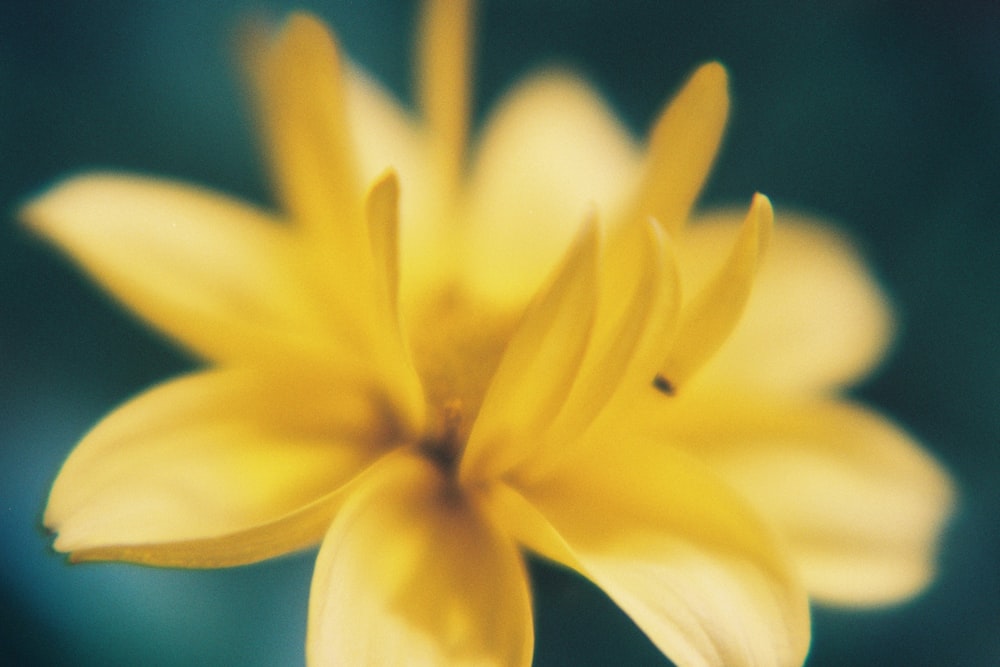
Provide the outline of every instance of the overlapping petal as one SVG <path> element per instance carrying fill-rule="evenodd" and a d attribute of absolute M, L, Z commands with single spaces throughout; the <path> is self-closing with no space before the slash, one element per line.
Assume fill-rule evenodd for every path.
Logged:
<path fill-rule="evenodd" d="M 312 15 L 292 14 L 275 38 L 259 33 L 249 35 L 244 50 L 252 79 L 255 85 L 263 135 L 266 140 L 276 183 L 284 206 L 296 224 L 332 253 L 347 257 L 364 245 L 359 220 L 362 184 L 359 178 L 347 108 L 344 67 L 334 38 L 323 24 Z"/>
<path fill-rule="evenodd" d="M 583 452 L 544 481 L 515 489 L 498 487 L 491 496 L 492 506 L 511 531 L 528 547 L 583 574 L 603 589 L 637 624 L 661 651 L 680 667 L 798 666 L 804 658 L 809 644 L 809 616 L 806 596 L 784 551 L 745 502 L 694 459 L 659 442 L 633 437 L 634 430 L 621 423 L 619 427 L 589 436 L 594 439 Z"/>
<path fill-rule="evenodd" d="M 633 258 L 641 254 L 644 241 L 643 222 L 654 219 L 663 229 L 672 242 L 680 237 L 697 195 L 703 187 L 721 139 L 728 111 L 727 77 L 724 68 L 716 63 L 709 63 L 699 68 L 665 108 L 654 126 L 645 155 L 628 170 L 615 167 L 620 173 L 628 178 L 626 192 L 609 228 L 609 240 L 604 272 L 609 278 L 604 282 L 602 298 L 607 302 L 609 290 L 627 291 L 642 279 L 642 270 Z"/>
<path fill-rule="evenodd" d="M 684 303 L 676 333 L 657 378 L 660 387 L 670 394 L 685 383 L 708 361 L 730 336 L 742 316 L 763 257 L 773 222 L 772 208 L 767 197 L 757 194 L 729 254 L 712 276 Z"/>
<path fill-rule="evenodd" d="M 859 379 L 883 356 L 891 336 L 891 317 L 886 297 L 865 268 L 856 251 L 838 232 L 797 215 L 779 212 L 767 252 L 756 278 L 743 316 L 730 337 L 693 380 L 693 384 L 710 388 L 721 386 L 796 391 L 834 390 Z M 735 238 L 739 217 L 733 214 L 717 214 L 694 221 L 680 240 L 679 256 L 685 285 L 697 290 L 712 270 L 720 264 L 730 238 Z"/>
<path fill-rule="evenodd" d="M 592 89 L 573 75 L 548 70 L 525 81 L 508 93 L 487 121 L 471 166 L 463 216 L 468 228 L 460 231 L 468 241 L 464 264 L 472 290 L 484 298 L 521 307 L 557 263 L 585 217 L 595 208 L 602 219 L 611 219 L 621 206 L 640 163 L 638 150 L 623 127 Z"/>
<path fill-rule="evenodd" d="M 63 247 L 125 304 L 220 368 L 166 383 L 129 402 L 101 422 L 71 454 L 54 486 L 45 519 L 73 560 L 108 559 L 193 567 L 243 564 L 322 542 L 311 591 L 307 651 L 313 665 L 530 665 L 532 649 L 530 597 L 517 541 L 600 585 L 678 667 L 783 667 L 802 663 L 809 645 L 808 605 L 800 573 L 819 600 L 867 604 L 898 600 L 925 585 L 933 569 L 933 544 L 952 503 L 949 480 L 902 432 L 865 409 L 823 398 L 866 372 L 884 351 L 890 326 L 884 298 L 841 238 L 795 219 L 780 226 L 761 269 L 772 213 L 766 197 L 757 195 L 741 230 L 726 213 L 685 226 L 718 148 L 728 112 L 726 72 L 716 62 L 701 66 L 657 120 L 644 156 L 592 89 L 566 73 L 547 71 L 509 92 L 469 152 L 471 2 L 429 0 L 421 25 L 417 115 L 406 111 L 373 81 L 343 62 L 332 35 L 313 16 L 294 14 L 275 36 L 258 33 L 246 45 L 285 220 L 187 186 L 135 177 L 96 175 L 74 178 L 28 205 L 24 217 L 44 235 Z M 596 217 L 613 221 L 605 239 Z"/>
<path fill-rule="evenodd" d="M 380 289 L 385 265 L 376 266 L 372 256 L 371 229 L 366 223 L 365 177 L 369 168 L 357 149 L 366 132 L 354 126 L 360 111 L 376 109 L 383 112 L 378 120 L 396 119 L 393 107 L 344 66 L 334 38 L 319 20 L 307 14 L 293 14 L 275 38 L 253 34 L 246 49 L 248 63 L 257 91 L 263 127 L 275 168 L 275 176 L 286 210 L 303 237 L 303 260 L 315 268 L 314 288 L 324 296 L 327 310 L 336 314 L 339 334 L 350 336 L 356 354 L 366 357 L 388 375 L 392 366 L 406 365 L 399 357 L 398 335 L 386 334 L 384 311 L 385 291 Z M 394 166 L 391 162 L 377 167 L 379 174 Z M 363 127 L 372 121 L 361 120 Z"/>
<path fill-rule="evenodd" d="M 587 349 L 597 306 L 598 278 L 599 228 L 595 220 L 587 223 L 548 286 L 536 296 L 508 344 L 487 392 L 469 439 L 462 462 L 461 476 L 462 480 L 491 479 L 499 476 L 522 459 L 535 447 L 562 407 L 571 389 Z"/>
<path fill-rule="evenodd" d="M 203 567 L 252 562 L 316 544 L 329 525 L 336 500 L 329 495 L 380 455 L 388 442 L 403 435 L 391 409 L 370 388 L 297 374 L 278 376 L 233 370 L 204 372 L 162 384 L 118 408 L 98 424 L 71 453 L 53 487 L 45 516 L 45 525 L 59 533 L 54 547 L 79 559 L 117 559 L 164 565 Z"/>
<path fill-rule="evenodd" d="M 451 199 L 456 196 L 466 155 L 466 142 L 471 114 L 471 93 L 470 76 L 472 48 L 471 28 L 474 3 L 469 0 L 428 0 L 423 10 L 419 42 L 418 95 L 429 137 L 432 161 L 429 165 L 439 180 L 442 193 Z"/>
<path fill-rule="evenodd" d="M 21 212 L 28 225 L 59 246 L 115 296 L 162 331 L 211 361 L 265 360 L 285 355 L 328 354 L 345 340 L 324 316 L 316 295 L 310 290 L 305 266 L 293 237 L 271 217 L 252 206 L 188 185 L 144 177 L 97 173 L 70 178 L 32 201 Z"/>
<path fill-rule="evenodd" d="M 357 68 L 349 68 L 347 79 L 347 100 L 350 125 L 363 182 L 371 183 L 389 169 L 396 173 L 401 186 L 400 219 L 407 221 L 400 229 L 401 288 L 404 305 L 419 299 L 446 279 L 453 279 L 460 261 L 452 221 L 449 216 L 454 204 L 446 198 L 441 181 L 431 168 L 433 150 L 426 129 L 379 84 Z"/>
<path fill-rule="evenodd" d="M 527 667 L 531 662 L 533 639 L 530 602 L 524 566 L 514 544 L 430 462 L 405 452 L 389 456 L 372 468 L 358 484 L 332 524 L 319 552 L 310 597 L 307 655 L 310 665 L 411 665 L 419 667 Z"/>
<path fill-rule="evenodd" d="M 572 458 L 585 432 L 626 387 L 647 387 L 662 358 L 665 342 L 671 338 L 680 303 L 680 286 L 670 240 L 657 223 L 649 219 L 641 228 L 645 231 L 644 242 L 633 259 L 637 281 L 633 284 L 624 284 L 608 270 L 607 262 L 601 262 L 599 293 L 595 319 L 585 353 L 559 409 L 540 435 L 521 444 L 522 458 L 510 474 L 521 479 L 544 477 L 554 468 Z"/>
<path fill-rule="evenodd" d="M 706 180 L 719 148 L 727 120 L 729 107 L 726 70 L 719 63 L 711 62 L 700 66 L 661 113 L 651 133 L 643 172 L 630 212 L 630 217 L 657 219 L 670 232 L 676 234 L 684 227 L 692 207 Z"/>
<path fill-rule="evenodd" d="M 857 605 L 884 604 L 910 597 L 927 585 L 935 570 L 936 541 L 953 507 L 953 490 L 946 474 L 909 435 L 884 418 L 864 408 L 844 401 L 719 394 L 711 397 L 643 401 L 643 409 L 653 417 L 644 423 L 665 446 L 683 447 L 718 471 L 778 527 L 791 546 L 811 594 L 823 602 Z"/>

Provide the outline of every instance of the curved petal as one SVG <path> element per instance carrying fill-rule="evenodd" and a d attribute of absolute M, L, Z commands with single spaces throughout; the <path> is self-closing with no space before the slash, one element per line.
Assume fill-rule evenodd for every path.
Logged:
<path fill-rule="evenodd" d="M 636 247 L 632 262 L 637 276 L 633 284 L 619 280 L 603 259 L 600 266 L 601 293 L 591 339 L 570 390 L 560 410 L 540 441 L 531 443 L 533 450 L 511 474 L 528 479 L 545 476 L 575 451 L 581 436 L 623 389 L 637 384 L 646 387 L 662 359 L 665 340 L 669 341 L 679 305 L 679 283 L 672 249 L 666 234 L 656 222 L 648 219 L 644 227 L 644 245 Z"/>
<path fill-rule="evenodd" d="M 405 454 L 388 456 L 365 473 L 338 514 L 319 551 L 310 597 L 307 654 L 309 665 L 412 665 L 416 667 L 486 666 L 523 667 L 530 665 L 533 645 L 530 601 L 524 564 L 513 543 L 499 532 L 429 461 Z"/>
<path fill-rule="evenodd" d="M 365 205 L 371 251 L 375 272 L 372 299 L 375 306 L 373 314 L 374 326 L 369 338 L 369 349 L 365 359 L 374 372 L 381 371 L 381 384 L 401 412 L 405 412 L 407 421 L 417 423 L 423 420 L 424 398 L 420 378 L 412 363 L 401 328 L 398 299 L 399 279 L 399 237 L 398 182 L 395 172 L 390 170 L 374 183 L 367 196 Z"/>
<path fill-rule="evenodd" d="M 768 197 L 757 194 L 728 256 L 715 274 L 683 307 L 675 337 L 656 380 L 671 393 L 686 382 L 723 344 L 737 325 L 745 309 L 773 222 L 773 213 Z"/>
<path fill-rule="evenodd" d="M 359 69 L 351 68 L 347 80 L 347 100 L 355 147 L 365 183 L 372 182 L 390 169 L 397 173 L 400 187 L 400 224 L 401 298 L 405 306 L 412 307 L 411 302 L 440 284 L 445 276 L 453 279 L 458 258 L 450 215 L 455 204 L 435 168 L 431 142 L 424 128 L 383 88 Z"/>
<path fill-rule="evenodd" d="M 692 207 L 706 180 L 720 145 L 728 115 L 729 106 L 726 71 L 720 63 L 710 62 L 697 69 L 674 99 L 663 110 L 651 133 L 644 171 L 629 217 L 644 219 L 651 217 L 658 220 L 669 231 L 676 234 L 683 228 Z"/>
<path fill-rule="evenodd" d="M 45 526 L 59 532 L 54 547 L 79 559 L 120 559 L 156 564 L 198 567 L 255 561 L 316 543 L 329 525 L 333 506 L 327 496 L 364 468 L 395 438 L 392 415 L 361 387 L 325 385 L 304 376 L 268 377 L 241 371 L 209 371 L 165 383 L 128 402 L 101 421 L 70 454 L 53 486 L 45 515 Z"/>
<path fill-rule="evenodd" d="M 465 267 L 473 287 L 485 296 L 505 304 L 523 306 L 566 251 L 585 216 L 596 206 L 601 218 L 610 217 L 619 206 L 638 168 L 637 151 L 629 136 L 589 86 L 567 73 L 548 71 L 535 76 L 508 93 L 488 121 L 473 160 L 463 218 L 470 223 L 461 232 L 469 236 Z"/>
<path fill-rule="evenodd" d="M 741 321 L 713 358 L 692 378 L 691 387 L 755 387 L 799 391 L 830 390 L 859 380 L 884 354 L 891 336 L 892 321 L 887 299 L 865 268 L 855 249 L 837 232 L 795 214 L 777 212 L 773 233 Z M 736 233 L 739 217 L 722 213 L 703 217 L 691 225 L 681 239 L 680 257 L 685 288 L 702 284 L 713 267 L 718 266 Z"/>
<path fill-rule="evenodd" d="M 934 573 L 937 540 L 954 504 L 952 485 L 946 473 L 904 432 L 876 413 L 849 403 L 830 400 L 769 400 L 759 397 L 719 395 L 712 399 L 662 401 L 656 421 L 664 446 L 685 446 L 727 479 L 776 525 L 790 544 L 811 594 L 822 602 L 857 605 L 884 604 L 910 597 L 927 585 Z"/>
<path fill-rule="evenodd" d="M 354 149 L 358 156 L 363 182 L 368 184 L 390 168 L 397 173 L 408 197 L 418 197 L 428 189 L 423 186 L 432 160 L 426 142 L 425 133 L 417 121 L 393 96 L 361 69 L 355 66 L 348 66 L 345 79 L 347 107 L 354 144 Z M 412 218 L 404 202 L 405 219 Z M 416 180 L 421 187 L 414 187 L 411 180 Z"/>
<path fill-rule="evenodd" d="M 422 25 L 418 41 L 420 47 L 418 79 L 419 104 L 425 119 L 434 150 L 434 167 L 441 175 L 445 193 L 453 196 L 457 189 L 464 158 L 470 114 L 470 76 L 472 49 L 471 31 L 473 4 L 467 0 L 429 0 L 423 10 Z"/>
<path fill-rule="evenodd" d="M 353 251 L 364 246 L 357 217 L 360 212 L 361 184 L 355 159 L 345 97 L 344 75 L 340 56 L 334 39 L 322 22 L 307 14 L 293 13 L 273 40 L 262 34 L 251 34 L 246 45 L 247 65 L 255 85 L 263 133 L 266 138 L 278 188 L 285 206 L 294 221 L 323 246 L 349 245 Z"/>
<path fill-rule="evenodd" d="M 543 482 L 513 490 L 497 489 L 490 503 L 512 533 L 533 550 L 577 570 L 600 586 L 678 667 L 782 667 L 802 664 L 809 645 L 809 616 L 807 599 L 785 554 L 746 503 L 715 478 L 697 460 L 653 442 L 631 437 L 627 423 L 596 437 L 589 452 Z"/>
<path fill-rule="evenodd" d="M 506 347 L 474 423 L 461 464 L 461 480 L 492 479 L 504 473 L 532 452 L 565 403 L 586 353 L 597 305 L 599 233 L 596 221 L 591 220 L 584 228 L 549 285 L 540 292 L 531 304 Z"/>
<path fill-rule="evenodd" d="M 152 324 L 202 356 L 218 361 L 262 358 L 296 350 L 323 349 L 330 345 L 336 330 L 323 321 L 322 311 L 311 297 L 292 237 L 277 223 L 258 210 L 222 196 L 190 186 L 157 179 L 97 173 L 70 178 L 27 204 L 20 214 L 32 228 L 63 249 L 109 291 Z"/>

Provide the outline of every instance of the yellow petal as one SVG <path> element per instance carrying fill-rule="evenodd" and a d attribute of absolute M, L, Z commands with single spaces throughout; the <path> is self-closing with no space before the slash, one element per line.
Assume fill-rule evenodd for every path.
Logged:
<path fill-rule="evenodd" d="M 491 507 L 505 527 L 529 548 L 578 571 L 601 587 L 636 623 L 666 656 L 680 667 L 779 667 L 802 664 L 809 645 L 809 615 L 806 595 L 795 576 L 792 562 L 746 503 L 693 458 L 654 442 L 633 438 L 627 424 L 619 423 L 596 437 L 597 441 L 546 481 L 516 489 L 497 487 L 489 498 Z"/>
<path fill-rule="evenodd" d="M 502 303 L 523 307 L 540 284 L 556 266 L 578 230 L 580 222 L 593 208 L 609 219 L 621 204 L 638 168 L 638 152 L 626 131 L 600 98 L 585 83 L 565 72 L 549 71 L 530 78 L 506 95 L 488 120 L 473 161 L 463 219 L 470 223 L 460 231 L 468 236 L 466 270 L 475 293 Z"/>
<path fill-rule="evenodd" d="M 377 284 L 372 298 L 380 307 L 376 309 L 377 321 L 371 336 L 371 344 L 378 351 L 368 356 L 367 363 L 381 365 L 382 383 L 400 411 L 406 413 L 406 419 L 415 424 L 423 418 L 424 399 L 420 379 L 411 362 L 401 328 L 398 299 L 399 281 L 399 199 L 398 182 L 394 172 L 389 171 L 372 186 L 366 201 L 366 213 Z"/>
<path fill-rule="evenodd" d="M 669 394 L 674 392 L 699 370 L 727 339 L 743 313 L 773 220 L 773 213 L 768 198 L 757 193 L 754 198 L 739 235 L 728 257 L 716 273 L 683 307 L 676 335 L 657 379 Z"/>
<path fill-rule="evenodd" d="M 275 349 L 328 348 L 338 331 L 324 321 L 323 311 L 305 287 L 306 277 L 291 236 L 265 214 L 247 205 L 201 189 L 168 181 L 123 175 L 89 174 L 66 180 L 27 204 L 20 214 L 32 228 L 65 250 L 108 290 L 151 323 L 202 356 L 219 361 L 276 356 Z"/>
<path fill-rule="evenodd" d="M 707 386 L 756 387 L 797 391 L 829 390 L 857 381 L 883 357 L 891 337 L 892 321 L 887 299 L 864 266 L 855 249 L 838 233 L 799 216 L 780 212 L 770 242 L 741 321 L 718 352 L 699 373 L 694 384 Z M 727 238 L 733 233 L 737 218 L 733 215 L 718 214 L 692 224 L 683 240 L 680 256 L 686 284 L 700 281 L 699 266 L 716 265 Z"/>
<path fill-rule="evenodd" d="M 672 233 L 676 234 L 681 230 L 706 179 L 719 147 L 728 115 L 727 74 L 720 64 L 712 62 L 701 66 L 661 114 L 651 134 L 644 174 L 629 217 L 644 219 L 651 217 L 657 219 Z"/>
<path fill-rule="evenodd" d="M 590 220 L 585 225 L 550 284 L 541 291 L 529 307 L 505 350 L 474 424 L 462 462 L 462 479 L 495 478 L 533 450 L 565 402 L 586 350 L 597 305 L 597 257 L 599 250 L 599 231 L 596 221 Z"/>
<path fill-rule="evenodd" d="M 876 413 L 846 402 L 717 395 L 712 399 L 670 400 L 671 405 L 660 405 L 657 423 L 664 446 L 685 446 L 725 477 L 777 525 L 792 548 L 811 594 L 822 602 L 853 605 L 882 604 L 907 598 L 926 586 L 934 574 L 937 540 L 954 504 L 952 485 L 946 473 L 904 432 Z"/>
<path fill-rule="evenodd" d="M 605 298 L 600 302 L 592 337 L 571 390 L 555 420 L 548 429 L 542 442 L 534 443 L 534 452 L 519 466 L 518 475 L 529 479 L 544 475 L 576 449 L 576 438 L 586 430 L 624 385 L 639 385 L 647 387 L 662 357 L 663 340 L 671 329 L 679 306 L 679 282 L 669 242 L 661 228 L 654 221 L 647 221 L 643 242 L 631 259 L 636 275 L 634 284 L 622 284 L 609 274 L 607 261 L 601 263 L 601 293 Z"/>
<path fill-rule="evenodd" d="M 370 183 L 380 178 L 390 168 L 397 174 L 401 192 L 399 218 L 407 222 L 400 227 L 401 296 L 404 306 L 440 284 L 442 275 L 453 279 L 459 258 L 455 244 L 454 229 L 447 217 L 448 210 L 455 204 L 442 189 L 443 185 L 434 173 L 432 151 L 426 132 L 396 100 L 376 82 L 356 68 L 349 68 L 347 77 L 348 111 L 363 182 Z"/>
<path fill-rule="evenodd" d="M 310 597 L 307 656 L 310 665 L 411 665 L 415 667 L 487 666 L 502 667 L 527 667 L 531 661 L 533 639 L 529 593 L 523 563 L 512 541 L 499 533 L 478 508 L 461 495 L 431 462 L 405 454 L 388 457 L 369 470 L 338 514 L 319 551 Z"/>
<path fill-rule="evenodd" d="M 319 20 L 306 14 L 293 14 L 271 44 L 264 35 L 252 35 L 245 48 L 249 70 L 256 88 L 260 116 L 281 198 L 293 219 L 324 246 L 348 246 L 355 251 L 363 245 L 358 222 L 361 189 L 348 119 L 341 62 L 333 37 Z"/>
<path fill-rule="evenodd" d="M 753 202 L 729 256 L 716 273 L 684 307 L 677 328 L 677 332 L 657 379 L 663 390 L 672 393 L 694 375 L 726 340 L 739 320 L 746 305 L 764 246 L 774 219 L 770 201 L 763 194 L 754 195 Z"/>
<path fill-rule="evenodd" d="M 155 564 L 197 567 L 255 561 L 313 544 L 322 536 L 333 513 L 329 495 L 377 457 L 392 436 L 393 417 L 361 387 L 311 381 L 309 376 L 264 376 L 238 371 L 209 371 L 165 383 L 137 397 L 110 414 L 85 437 L 65 463 L 53 487 L 45 514 L 45 525 L 59 533 L 54 548 L 71 553 L 75 559 L 121 559 Z"/>
<path fill-rule="evenodd" d="M 361 183 L 369 183 L 390 168 L 399 174 L 400 181 L 408 188 L 415 191 L 406 193 L 408 197 L 423 197 L 430 184 L 427 173 L 432 161 L 425 142 L 425 132 L 416 119 L 380 83 L 358 68 L 347 64 L 345 75 L 347 113 L 362 176 Z M 415 187 L 409 182 L 416 178 L 422 187 Z M 415 216 L 403 215 L 407 218 Z"/>
<path fill-rule="evenodd" d="M 472 5 L 466 0 L 429 0 L 423 11 L 422 24 L 418 40 L 420 48 L 419 55 L 418 89 L 419 103 L 426 120 L 435 151 L 435 167 L 441 174 L 446 195 L 453 195 L 458 182 L 465 150 L 466 135 L 470 116 L 470 80 Z"/>
<path fill-rule="evenodd" d="M 384 279 L 385 300 L 388 304 L 392 316 L 390 320 L 393 325 L 398 326 L 396 314 L 398 303 L 399 273 L 399 249 L 398 245 L 399 229 L 398 209 L 399 201 L 399 190 L 397 176 L 393 171 L 389 171 L 374 183 L 366 201 L 366 216 L 369 226 L 369 231 L 372 250 L 379 276 Z"/>

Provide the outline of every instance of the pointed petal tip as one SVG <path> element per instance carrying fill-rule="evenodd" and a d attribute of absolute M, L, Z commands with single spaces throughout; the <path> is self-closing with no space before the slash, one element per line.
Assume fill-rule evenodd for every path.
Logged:
<path fill-rule="evenodd" d="M 698 66 L 692 76 L 692 80 L 696 79 L 706 87 L 710 86 L 716 89 L 728 90 L 728 84 L 729 78 L 728 71 L 724 65 L 717 61 L 708 61 Z"/>
<path fill-rule="evenodd" d="M 722 140 L 729 113 L 728 77 L 725 68 L 717 62 L 709 62 L 695 69 L 676 94 L 663 108 L 655 121 L 649 134 L 645 173 L 634 196 L 635 214 L 652 215 L 668 228 L 676 232 L 683 229 L 692 207 L 704 185 Z"/>
<path fill-rule="evenodd" d="M 289 14 L 281 25 L 272 44 L 272 48 L 281 49 L 307 50 L 312 51 L 317 59 L 325 59 L 335 68 L 339 68 L 341 61 L 341 50 L 335 33 L 318 17 L 306 11 L 298 10 Z"/>
<path fill-rule="evenodd" d="M 275 18 L 266 14 L 260 15 L 252 15 L 243 21 L 236 31 L 236 51 L 252 74 L 267 66 L 269 54 L 292 43 L 299 45 L 310 44 L 331 45 L 335 58 L 338 52 L 336 37 L 320 18 L 305 10 L 295 10 L 280 18 Z"/>
<path fill-rule="evenodd" d="M 321 37 L 333 39 L 332 31 L 330 31 L 324 21 L 309 11 L 303 10 L 296 10 L 289 13 L 283 22 L 282 27 L 284 34 L 300 37 L 308 37 L 312 38 Z"/>
<path fill-rule="evenodd" d="M 758 269 L 762 257 L 769 244 L 774 224 L 774 213 L 772 204 L 769 198 L 758 191 L 753 196 L 748 217 L 748 224 L 752 224 L 758 241 Z"/>
<path fill-rule="evenodd" d="M 388 167 L 375 178 L 369 187 L 367 198 L 370 200 L 378 195 L 375 194 L 388 191 L 398 191 L 398 174 L 392 166 Z"/>
<path fill-rule="evenodd" d="M 773 215 L 773 206 L 768 196 L 760 192 L 755 192 L 751 201 L 751 207 L 755 208 L 761 211 L 766 211 L 769 215 Z"/>
<path fill-rule="evenodd" d="M 29 229 L 37 233 L 43 233 L 51 220 L 49 213 L 53 203 L 57 204 L 76 193 L 89 182 L 99 179 L 106 175 L 93 172 L 79 174 L 72 174 L 63 176 L 24 198 L 16 207 L 16 218 Z"/>
<path fill-rule="evenodd" d="M 678 325 L 677 335 L 657 376 L 659 380 L 653 385 L 665 392 L 664 386 L 673 391 L 686 382 L 709 360 L 727 339 L 741 318 L 773 226 L 773 212 L 769 199 L 764 195 L 756 193 L 727 259 L 717 270 L 713 277 L 683 308 Z"/>

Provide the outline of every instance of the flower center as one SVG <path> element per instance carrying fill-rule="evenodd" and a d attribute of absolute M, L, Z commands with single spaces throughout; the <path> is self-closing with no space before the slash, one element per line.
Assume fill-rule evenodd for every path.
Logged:
<path fill-rule="evenodd" d="M 433 430 L 433 434 L 420 441 L 418 448 L 421 454 L 440 468 L 447 476 L 452 477 L 456 471 L 457 464 L 465 444 L 465 436 L 462 430 L 463 421 L 462 404 L 461 399 L 452 399 L 445 402 L 441 414 L 439 425 Z"/>

